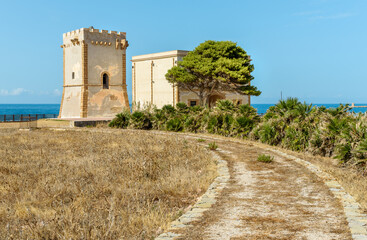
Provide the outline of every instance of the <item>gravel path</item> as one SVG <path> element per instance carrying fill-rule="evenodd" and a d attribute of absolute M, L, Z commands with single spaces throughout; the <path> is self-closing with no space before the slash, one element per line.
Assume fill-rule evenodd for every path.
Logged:
<path fill-rule="evenodd" d="M 250 144 L 215 140 L 220 148 L 219 155 L 228 162 L 231 178 L 227 187 L 223 191 L 216 204 L 197 221 L 193 222 L 191 226 L 185 229 L 180 238 L 185 239 L 310 239 L 315 240 L 340 239 L 344 240 L 352 239 L 342 205 L 333 195 L 325 184 L 314 174 L 292 160 L 285 157 Z M 275 157 L 273 163 L 267 163 L 257 162 L 258 154 L 267 154 Z"/>

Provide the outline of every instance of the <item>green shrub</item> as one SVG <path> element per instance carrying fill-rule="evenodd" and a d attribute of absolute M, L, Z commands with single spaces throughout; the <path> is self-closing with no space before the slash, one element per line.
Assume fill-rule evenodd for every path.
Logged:
<path fill-rule="evenodd" d="M 218 132 L 218 128 L 221 124 L 221 122 L 219 122 L 217 117 L 215 116 L 210 116 L 209 119 L 207 126 L 207 131 L 210 133 L 216 133 Z"/>
<path fill-rule="evenodd" d="M 205 142 L 207 140 L 200 138 L 196 140 L 199 142 Z"/>
<path fill-rule="evenodd" d="M 277 141 L 277 136 L 278 134 L 274 126 L 270 123 L 266 123 L 261 126 L 258 132 L 260 141 L 274 146 Z"/>
<path fill-rule="evenodd" d="M 109 123 L 109 127 L 122 128 L 127 128 L 129 124 L 129 122 L 131 115 L 129 111 L 124 111 L 124 112 L 117 114 L 115 118 Z"/>
<path fill-rule="evenodd" d="M 179 111 L 181 112 L 189 109 L 189 108 L 186 103 L 182 102 L 179 102 L 176 104 L 176 108 L 178 112 Z"/>
<path fill-rule="evenodd" d="M 133 114 L 127 111 L 119 114 L 110 122 L 109 127 L 179 131 L 208 133 L 245 138 L 249 137 L 267 144 L 280 146 L 295 151 L 305 151 L 323 156 L 338 158 L 341 163 L 364 167 L 367 175 L 367 114 L 351 114 L 349 105 L 341 105 L 333 109 L 327 109 L 323 107 L 316 107 L 301 102 L 296 98 L 290 98 L 279 101 L 276 105 L 269 108 L 264 116 L 259 117 L 256 110 L 248 104 L 236 105 L 227 100 L 218 101 L 214 108 L 203 107 L 199 106 L 189 107 L 184 103 L 177 103 L 175 107 L 168 105 L 163 106 L 162 109 L 157 109 L 149 105 L 140 110 L 139 106 Z"/>
<path fill-rule="evenodd" d="M 176 109 L 171 105 L 167 104 L 169 105 L 164 105 L 161 110 L 165 113 L 171 114 L 175 113 Z"/>
<path fill-rule="evenodd" d="M 262 154 L 258 156 L 257 161 L 265 163 L 272 163 L 274 159 L 274 157 L 269 155 Z"/>
<path fill-rule="evenodd" d="M 152 129 L 152 123 L 150 114 L 144 111 L 136 111 L 131 114 L 131 115 L 129 123 L 129 127 L 136 129 L 141 129 L 148 130 Z"/>
<path fill-rule="evenodd" d="M 208 144 L 208 148 L 211 150 L 215 150 L 219 147 L 218 146 L 215 142 L 212 142 Z"/>
<path fill-rule="evenodd" d="M 202 120 L 200 117 L 201 116 L 190 116 L 185 120 L 184 127 L 185 131 L 191 132 L 195 132 L 195 133 L 199 130 L 201 126 Z"/>
<path fill-rule="evenodd" d="M 235 108 L 235 106 L 232 101 L 228 100 L 220 100 L 216 102 L 216 104 L 215 108 L 222 111 L 233 111 Z"/>
<path fill-rule="evenodd" d="M 190 112 L 194 113 L 201 112 L 204 108 L 198 105 L 188 108 L 190 109 Z"/>
<path fill-rule="evenodd" d="M 182 121 L 178 118 L 177 117 L 172 119 L 171 119 L 167 121 L 166 126 L 166 130 L 171 131 L 176 131 L 174 132 L 182 131 L 183 129 L 183 125 Z"/>

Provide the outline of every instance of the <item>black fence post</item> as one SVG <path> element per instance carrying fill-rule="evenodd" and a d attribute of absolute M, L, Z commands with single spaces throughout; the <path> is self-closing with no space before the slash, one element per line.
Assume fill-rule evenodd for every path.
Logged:
<path fill-rule="evenodd" d="M 13 123 L 15 120 L 15 115 L 13 113 Z"/>
<path fill-rule="evenodd" d="M 21 114 L 20 122 L 21 121 L 23 121 L 23 114 Z"/>
<path fill-rule="evenodd" d="M 4 115 L 4 122 L 6 122 L 6 115 Z"/>

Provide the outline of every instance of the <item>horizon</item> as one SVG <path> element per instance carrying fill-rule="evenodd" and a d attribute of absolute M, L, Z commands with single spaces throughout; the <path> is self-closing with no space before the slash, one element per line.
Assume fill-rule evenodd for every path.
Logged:
<path fill-rule="evenodd" d="M 367 96 L 363 93 L 366 86 L 367 70 L 364 66 L 365 61 L 367 34 L 362 28 L 367 21 L 367 2 L 360 0 L 349 2 L 338 0 L 283 1 L 279 3 L 268 1 L 255 2 L 249 1 L 232 1 L 225 4 L 218 1 L 188 1 L 180 3 L 165 1 L 154 3 L 147 1 L 136 2 L 122 1 L 113 1 L 110 5 L 88 4 L 67 0 L 63 5 L 53 2 L 42 1 L 32 2 L 23 1 L 22 4 L 11 2 L 3 3 L 3 11 L 0 25 L 8 37 L 0 38 L 0 47 L 3 57 L 0 61 L 1 84 L 0 91 L 0 104 L 60 104 L 62 92 L 62 51 L 60 47 L 63 33 L 91 26 L 95 28 L 127 32 L 127 39 L 130 45 L 127 50 L 127 80 L 129 100 L 131 104 L 131 57 L 135 56 L 178 49 L 191 50 L 206 40 L 229 40 L 237 43 L 252 57 L 255 68 L 253 84 L 263 93 L 258 97 L 251 97 L 251 104 L 276 104 L 282 91 L 284 100 L 288 97 L 297 97 L 301 102 L 325 104 L 351 103 L 360 104 L 367 103 Z"/>

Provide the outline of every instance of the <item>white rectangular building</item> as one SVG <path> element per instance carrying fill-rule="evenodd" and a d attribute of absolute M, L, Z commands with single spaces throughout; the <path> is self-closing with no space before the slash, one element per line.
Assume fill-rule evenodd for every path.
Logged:
<path fill-rule="evenodd" d="M 178 61 L 182 61 L 183 57 L 187 55 L 189 51 L 177 50 L 172 51 L 157 53 L 135 56 L 132 57 L 132 100 L 133 104 L 142 106 L 152 104 L 160 108 L 167 104 L 175 106 L 177 102 L 183 102 L 190 106 L 199 105 L 199 98 L 195 93 L 174 87 L 173 85 L 166 80 L 165 75 L 169 69 L 176 65 Z M 250 104 L 250 96 L 229 92 L 217 92 L 210 97 L 208 105 L 213 106 L 217 100 L 223 99 L 227 99 L 231 100 L 235 103 L 246 104 Z"/>

